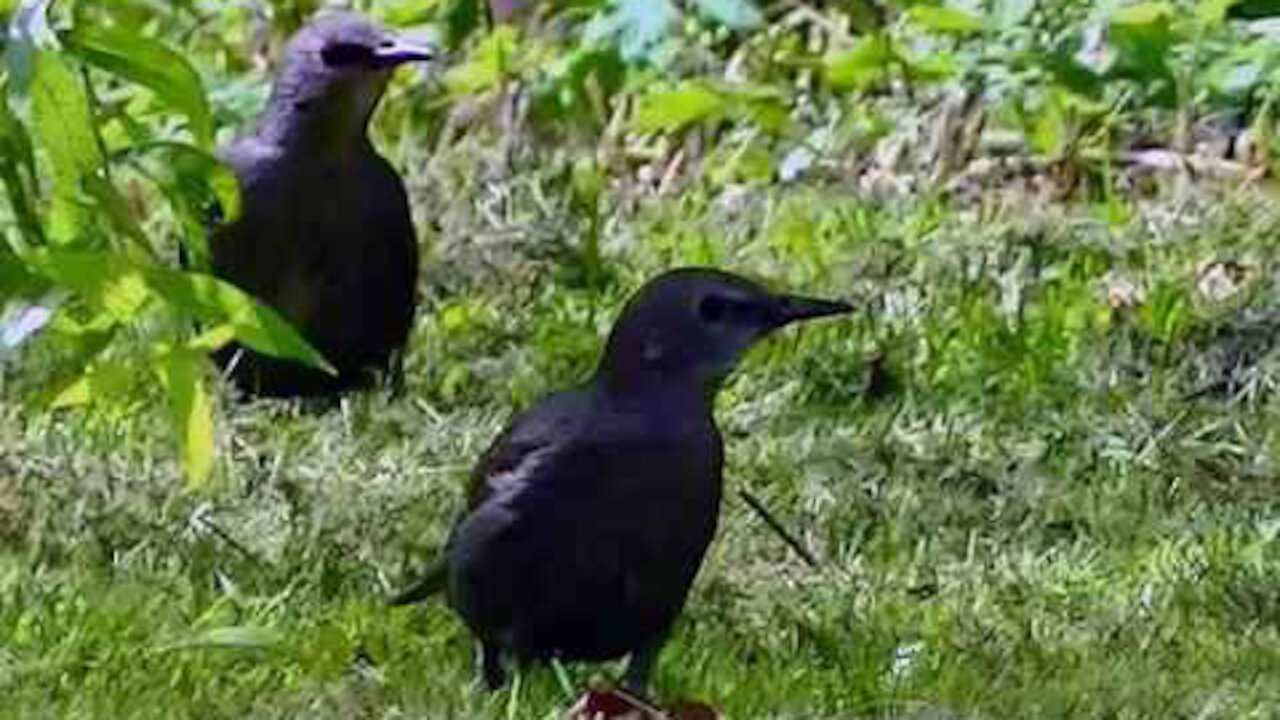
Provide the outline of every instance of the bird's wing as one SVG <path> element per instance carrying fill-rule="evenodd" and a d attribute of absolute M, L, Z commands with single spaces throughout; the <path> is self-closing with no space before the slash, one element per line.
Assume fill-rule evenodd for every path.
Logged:
<path fill-rule="evenodd" d="M 721 456 L 705 436 L 659 435 L 611 426 L 608 421 L 579 426 L 579 432 L 525 453 L 519 465 L 486 479 L 483 498 L 454 531 L 449 550 L 449 599 L 480 633 L 499 636 L 506 632 L 567 633 L 564 647 L 579 647 L 584 654 L 603 653 L 618 640 L 664 627 L 680 608 L 715 530 L 719 502 Z M 617 626 L 619 616 L 627 627 Z"/>
<path fill-rule="evenodd" d="M 498 490 L 521 475 L 519 471 L 530 459 L 574 434 L 591 400 L 587 390 L 573 390 L 552 395 L 529 410 L 517 415 L 481 456 L 472 470 L 467 495 L 467 512 L 477 509 Z"/>
<path fill-rule="evenodd" d="M 568 426 L 576 410 L 589 401 L 581 391 L 572 391 L 551 396 L 533 408 L 516 416 L 481 456 L 472 472 L 467 492 L 466 508 L 455 525 L 454 531 L 495 493 L 521 477 L 521 471 L 534 456 L 553 447 L 557 439 L 572 431 Z M 421 602 L 443 590 L 448 581 L 447 548 L 429 567 L 422 577 L 392 599 L 392 606 Z"/>
<path fill-rule="evenodd" d="M 374 153 L 374 161 L 378 166 L 379 201 L 386 206 L 378 209 L 377 215 L 379 222 L 387 226 L 380 230 L 385 236 L 403 239 L 394 249 L 396 256 L 391 267 L 404 273 L 402 280 L 407 288 L 416 289 L 419 260 L 419 250 L 417 234 L 412 219 L 412 209 L 402 178 L 388 160 Z"/>

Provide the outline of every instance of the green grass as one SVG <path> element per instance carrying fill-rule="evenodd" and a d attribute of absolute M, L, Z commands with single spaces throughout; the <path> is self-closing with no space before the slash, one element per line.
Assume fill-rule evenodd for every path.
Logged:
<path fill-rule="evenodd" d="M 509 194 L 510 215 L 480 215 L 480 194 L 436 198 L 442 224 L 423 277 L 426 301 L 408 356 L 408 391 L 401 397 L 365 393 L 326 413 L 282 403 L 220 404 L 218 486 L 205 494 L 184 492 L 164 416 L 143 401 L 113 413 L 48 413 L 4 402 L 0 420 L 0 717 L 339 718 L 550 717 L 567 703 L 548 669 L 526 672 L 518 697 L 477 690 L 466 631 L 442 604 L 389 610 L 383 600 L 439 547 L 457 510 L 467 469 L 512 410 L 589 372 L 599 340 L 626 294 L 659 269 L 697 261 L 757 274 L 799 291 L 856 299 L 862 313 L 781 336 L 754 353 L 721 398 L 730 482 L 720 533 L 654 683 L 661 696 L 705 699 L 735 718 L 798 717 L 1274 717 L 1280 710 L 1280 404 L 1275 393 L 1276 224 L 1265 204 L 1203 188 L 1196 213 L 1171 216 L 1172 202 L 1135 208 L 1133 221 L 1110 227 L 1090 205 L 1049 206 L 1030 212 L 1017 196 L 980 208 L 919 197 L 868 202 L 832 186 L 756 190 L 736 209 L 702 188 L 609 214 L 604 282 L 582 283 L 570 244 L 546 260 L 557 239 L 574 237 L 568 212 L 537 203 L 536 174 L 482 192 Z M 825 559 L 821 570 L 808 569 L 748 511 L 732 489 L 754 490 Z M 1246 268 L 1239 293 L 1213 301 L 1196 289 L 1204 265 L 1230 259 Z M 2 376 L 6 394 L 40 378 L 40 349 Z M 1139 290 L 1139 305 L 1110 307 L 1107 290 L 1123 279 Z M 616 677 L 617 666 L 574 668 L 579 685 Z M 419 170 L 413 182 L 425 194 L 434 176 Z"/>

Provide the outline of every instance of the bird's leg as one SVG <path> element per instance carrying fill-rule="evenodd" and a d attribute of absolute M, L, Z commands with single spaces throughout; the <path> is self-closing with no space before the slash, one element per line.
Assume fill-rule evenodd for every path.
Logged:
<path fill-rule="evenodd" d="M 485 641 L 481 646 L 480 660 L 481 674 L 487 690 L 496 691 L 504 685 L 506 680 L 506 674 L 502 665 L 501 652 L 497 645 Z"/>
<path fill-rule="evenodd" d="M 622 685 L 623 689 L 640 698 L 644 698 L 649 678 L 666 638 L 664 634 L 644 646 L 633 651 L 630 656 Z"/>

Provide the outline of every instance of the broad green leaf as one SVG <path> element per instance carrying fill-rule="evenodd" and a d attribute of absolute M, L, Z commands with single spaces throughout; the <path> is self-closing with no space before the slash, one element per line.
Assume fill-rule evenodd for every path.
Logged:
<path fill-rule="evenodd" d="M 53 410 L 61 410 L 88 405 L 92 399 L 91 378 L 86 374 L 77 377 L 54 393 L 47 406 Z"/>
<path fill-rule="evenodd" d="M 946 52 L 936 52 L 922 58 L 906 60 L 913 83 L 935 83 L 954 77 L 960 73 L 960 64 L 954 55 Z"/>
<path fill-rule="evenodd" d="M 22 123 L 5 102 L 0 101 L 0 180 L 4 185 L 6 195 L 22 235 L 7 235 L 14 250 L 23 251 L 45 243 L 37 205 L 39 190 L 34 149 L 30 136 Z"/>
<path fill-rule="evenodd" d="M 1121 8 L 1112 17 L 1110 27 L 1110 41 L 1116 54 L 1116 62 L 1108 72 L 1109 76 L 1126 78 L 1142 84 L 1154 93 L 1155 100 L 1169 106 L 1175 101 L 1174 77 L 1168 62 L 1176 42 L 1172 24 L 1175 9 L 1167 3 L 1153 2 Z"/>
<path fill-rule="evenodd" d="M 1167 2 L 1146 2 L 1127 6 L 1117 9 L 1112 16 L 1112 22 L 1116 24 L 1131 25 L 1149 25 L 1172 16 L 1176 10 Z"/>
<path fill-rule="evenodd" d="M 387 3 L 381 14 L 382 19 L 389 25 L 399 27 L 419 24 L 432 20 L 445 0 L 400 0 Z"/>
<path fill-rule="evenodd" d="M 1065 93 L 1061 90 L 1056 90 L 1048 94 L 1043 106 L 1029 118 L 1031 125 L 1028 139 L 1040 154 L 1052 157 L 1056 157 L 1067 142 L 1068 126 L 1065 103 L 1062 98 Z"/>
<path fill-rule="evenodd" d="M 53 316 L 46 332 L 57 339 L 60 346 L 66 348 L 66 355 L 58 361 L 58 373 L 45 390 L 38 392 L 34 404 L 52 409 L 86 404 L 91 401 L 93 393 L 92 383 L 94 368 L 104 356 L 120 332 L 118 322 L 105 315 L 100 315 L 87 323 L 78 323 L 66 313 L 58 313 Z"/>
<path fill-rule="evenodd" d="M 147 271 L 147 281 L 154 291 L 170 305 L 201 321 L 214 325 L 226 324 L 235 328 L 236 339 L 254 350 L 275 357 L 295 360 L 328 372 L 335 372 L 331 365 L 275 310 L 258 302 L 235 286 L 208 275 L 178 271 L 162 267 L 153 267 Z"/>
<path fill-rule="evenodd" d="M 207 149 L 212 147 L 214 136 L 214 123 L 211 109 L 199 75 L 184 56 L 155 40 L 126 30 L 97 26 L 79 25 L 64 38 L 68 49 L 92 64 L 151 90 L 163 101 L 185 115 L 198 144 Z"/>
<path fill-rule="evenodd" d="M 982 19 L 968 12 L 954 8 L 933 6 L 918 5 L 909 9 L 909 16 L 912 21 L 924 29 L 937 33 L 947 33 L 964 34 L 982 31 Z"/>
<path fill-rule="evenodd" d="M 1061 50 L 1055 52 L 1033 55 L 1042 67 L 1049 71 L 1055 80 L 1061 87 L 1074 93 L 1096 99 L 1101 96 L 1106 87 L 1106 78 L 1082 64 L 1071 53 Z"/>
<path fill-rule="evenodd" d="M 36 274 L 22 256 L 16 255 L 0 244 L 0 305 L 15 298 L 28 297 L 45 292 L 48 288 L 47 282 Z"/>
<path fill-rule="evenodd" d="M 168 393 L 174 425 L 178 435 L 182 463 L 190 489 L 204 489 L 212 472 L 215 458 L 215 439 L 212 406 L 204 384 L 202 370 L 206 365 L 205 355 L 187 350 L 176 350 L 167 354 L 157 369 Z"/>
<path fill-rule="evenodd" d="M 213 325 L 228 325 L 234 328 L 236 339 L 255 350 L 271 356 L 296 360 L 320 369 L 334 372 L 326 360 L 299 335 L 297 331 L 274 310 L 260 303 L 234 286 L 211 276 L 177 271 L 166 267 L 134 262 L 118 253 L 83 251 L 43 251 L 37 254 L 37 264 L 45 274 L 61 286 L 75 291 L 92 306 L 101 310 L 118 322 L 128 322 L 136 317 L 150 300 L 157 298 L 191 318 Z"/>
<path fill-rule="evenodd" d="M 470 95 L 497 89 L 512 74 L 512 60 L 518 49 L 518 33 L 513 27 L 504 25 L 497 28 L 480 44 L 466 63 L 456 66 L 446 73 L 444 81 L 451 94 L 460 95 Z"/>
<path fill-rule="evenodd" d="M 746 117 L 766 131 L 774 135 L 784 135 L 792 128 L 789 103 L 791 99 L 791 91 L 760 83 L 734 83 L 736 84 L 718 86 L 717 90 L 732 100 L 732 111 L 734 115 Z"/>
<path fill-rule="evenodd" d="M 881 83 L 887 79 L 890 67 L 896 56 L 892 43 L 886 35 L 876 34 L 863 37 L 853 48 L 845 51 L 828 54 L 824 61 L 824 73 L 827 81 L 834 89 L 849 90 L 862 90 Z"/>
<path fill-rule="evenodd" d="M 34 149 L 30 135 L 22 123 L 5 102 L 0 102 L 0 156 L 6 164 L 12 164 L 25 178 L 36 178 L 36 165 Z"/>
<path fill-rule="evenodd" d="M 695 123 L 723 117 L 729 108 L 729 102 L 723 95 L 699 83 L 687 82 L 673 90 L 651 92 L 643 97 L 635 121 L 635 127 L 639 132 L 646 133 L 675 131 Z"/>
<path fill-rule="evenodd" d="M 218 350 L 234 341 L 236 336 L 236 328 L 230 324 L 218 326 L 202 333 L 187 343 L 187 349 L 204 353 L 209 353 Z"/>
<path fill-rule="evenodd" d="M 447 0 L 448 4 L 444 17 L 447 45 L 451 48 L 458 48 L 477 30 L 483 27 L 484 13 L 482 6 L 483 0 Z"/>
<path fill-rule="evenodd" d="M 58 286 L 72 290 L 78 294 L 92 307 L 105 313 L 117 322 L 127 322 L 135 319 L 150 299 L 151 293 L 144 272 L 122 255 L 104 252 L 86 252 L 45 250 L 33 255 L 34 264 Z"/>
<path fill-rule="evenodd" d="M 58 387 L 48 401 L 49 409 L 60 410 L 86 406 L 92 403 L 101 405 L 126 404 L 133 400 L 135 391 L 141 378 L 134 363 L 98 359 L 88 365 L 82 373 Z"/>
<path fill-rule="evenodd" d="M 50 239 L 64 245 L 78 238 L 89 223 L 81 195 L 83 181 L 102 167 L 103 159 L 96 139 L 90 105 L 80 77 L 56 52 L 40 50 L 34 53 L 34 73 L 30 87 L 33 137 L 48 157 L 53 184 L 51 203 L 47 218 L 47 231 Z"/>
<path fill-rule="evenodd" d="M 702 14 L 727 27 L 736 30 L 750 30 L 758 28 L 764 24 L 764 17 L 750 0 L 693 0 L 691 4 Z"/>

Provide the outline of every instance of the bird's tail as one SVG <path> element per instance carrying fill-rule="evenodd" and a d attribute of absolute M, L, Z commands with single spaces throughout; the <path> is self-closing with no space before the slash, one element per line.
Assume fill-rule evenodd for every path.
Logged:
<path fill-rule="evenodd" d="M 444 590 L 447 582 L 447 565 L 443 559 L 433 564 L 422 578 L 392 598 L 389 604 L 393 606 L 399 606 L 421 602 Z"/>

